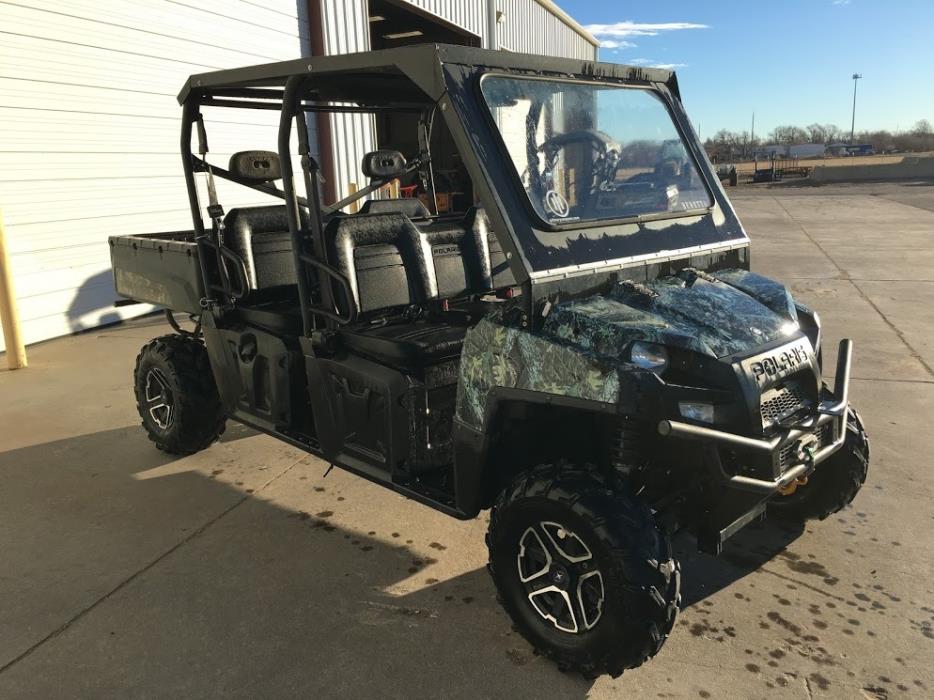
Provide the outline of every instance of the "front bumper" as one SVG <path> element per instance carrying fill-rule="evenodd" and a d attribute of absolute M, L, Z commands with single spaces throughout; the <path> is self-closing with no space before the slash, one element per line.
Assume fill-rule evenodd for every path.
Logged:
<path fill-rule="evenodd" d="M 790 447 L 801 445 L 796 451 L 796 457 L 776 479 L 768 480 L 742 475 L 725 475 L 728 485 L 744 491 L 769 495 L 808 475 L 816 466 L 842 447 L 845 440 L 848 411 L 848 396 L 852 351 L 852 341 L 845 339 L 840 342 L 834 389 L 834 401 L 821 401 L 816 413 L 769 439 L 754 438 L 677 421 L 663 420 L 657 425 L 661 436 L 716 443 L 726 447 L 773 456 Z M 814 450 L 808 449 L 804 442 L 828 424 L 832 425 L 832 440 Z"/>

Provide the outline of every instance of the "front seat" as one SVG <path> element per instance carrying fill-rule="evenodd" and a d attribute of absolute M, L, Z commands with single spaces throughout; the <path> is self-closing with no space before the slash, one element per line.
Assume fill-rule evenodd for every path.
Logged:
<path fill-rule="evenodd" d="M 417 368 L 459 355 L 467 327 L 419 319 L 409 320 L 404 313 L 407 308 L 420 305 L 437 296 L 437 285 L 430 246 L 408 217 L 397 213 L 352 216 L 333 220 L 328 226 L 326 236 L 331 247 L 329 258 L 349 282 L 362 321 L 356 325 L 339 329 L 344 348 L 381 363 L 402 368 Z"/>

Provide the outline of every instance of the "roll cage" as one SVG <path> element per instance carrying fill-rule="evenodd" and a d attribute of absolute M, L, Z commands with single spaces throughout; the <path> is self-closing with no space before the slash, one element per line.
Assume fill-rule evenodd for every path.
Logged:
<path fill-rule="evenodd" d="M 339 56 L 323 56 L 195 75 L 188 80 L 177 98 L 183 107 L 181 153 L 205 290 L 204 306 L 229 306 L 246 287 L 242 262 L 225 247 L 220 229 L 223 212 L 213 196 L 213 177 L 225 179 L 285 201 L 305 336 L 352 321 L 355 313 L 349 282 L 328 260 L 324 229 L 328 218 L 347 204 L 375 190 L 381 184 L 375 181 L 354 196 L 325 205 L 319 190 L 323 168 L 312 155 L 307 118 L 308 114 L 410 112 L 419 116 L 419 149 L 413 164 L 435 200 L 429 143 L 431 120 L 443 117 L 473 183 L 474 192 L 485 209 L 517 283 L 524 290 L 517 302 L 527 319 L 554 289 L 540 283 L 568 278 L 567 268 L 545 276 L 532 259 L 528 240 L 547 240 L 547 233 L 536 232 L 516 190 L 491 149 L 493 129 L 488 111 L 479 99 L 479 82 L 472 78 L 492 71 L 528 75 L 554 75 L 656 87 L 677 101 L 679 93 L 675 74 L 664 70 L 490 51 L 460 46 L 430 44 Z M 207 162 L 208 144 L 201 113 L 203 106 L 279 111 L 278 146 L 282 186 L 254 181 Z M 206 209 L 214 225 L 205 227 L 195 173 L 207 173 L 211 201 Z M 298 136 L 299 171 L 305 195 L 299 193 L 290 145 L 293 128 Z M 597 272 L 600 265 L 574 266 L 573 274 Z M 197 153 L 192 149 L 192 136 L 197 135 Z"/>

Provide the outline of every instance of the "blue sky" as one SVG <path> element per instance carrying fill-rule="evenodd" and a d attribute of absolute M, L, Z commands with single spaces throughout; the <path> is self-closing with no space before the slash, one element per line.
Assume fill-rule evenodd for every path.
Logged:
<path fill-rule="evenodd" d="M 562 7 L 606 44 L 600 51 L 601 60 L 622 63 L 673 66 L 678 73 L 684 104 L 705 139 L 718 129 L 749 130 L 752 112 L 756 112 L 756 134 L 763 135 L 779 124 L 833 123 L 848 131 L 850 127 L 854 71 L 863 74 L 858 90 L 856 129 L 909 129 L 918 119 L 934 120 L 934 0 L 669 0 L 665 2 L 604 0 L 557 0 Z"/>

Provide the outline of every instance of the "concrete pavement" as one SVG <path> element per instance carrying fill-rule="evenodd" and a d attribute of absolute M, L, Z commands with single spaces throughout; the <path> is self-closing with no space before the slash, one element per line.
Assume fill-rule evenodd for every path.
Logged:
<path fill-rule="evenodd" d="M 856 341 L 853 398 L 871 431 L 873 462 L 867 486 L 849 510 L 798 533 L 768 523 L 742 532 L 719 559 L 696 554 L 688 538 L 677 540 L 684 571 L 684 607 L 676 632 L 656 660 L 615 680 L 582 681 L 535 657 L 501 612 L 485 569 L 484 518 L 462 524 L 337 470 L 324 478 L 325 464 L 268 437 L 231 425 L 221 442 L 197 455 L 177 460 L 155 451 L 137 424 L 130 379 L 138 346 L 166 330 L 160 319 L 146 319 L 30 348 L 30 370 L 0 373 L 0 640 L 0 697 L 442 697 L 889 698 L 934 696 L 934 491 L 930 474 L 934 444 L 934 186 L 861 185 L 829 188 L 745 188 L 731 193 L 753 242 L 753 268 L 791 283 L 795 294 L 821 311 L 829 348 L 843 335 Z"/>

